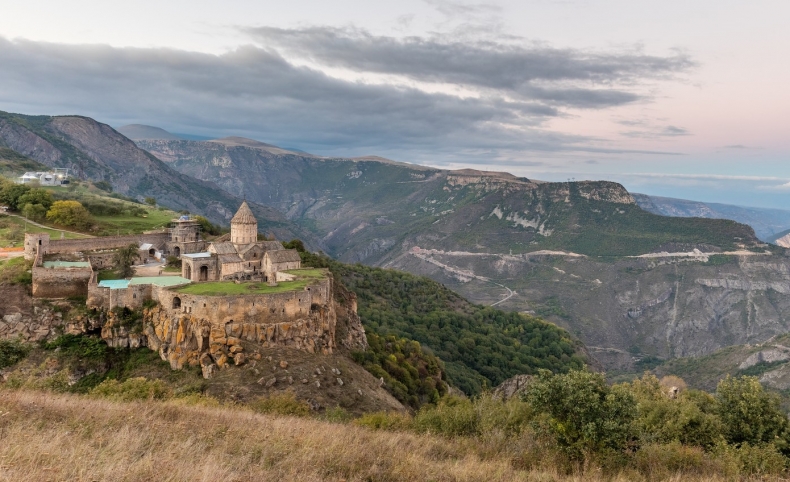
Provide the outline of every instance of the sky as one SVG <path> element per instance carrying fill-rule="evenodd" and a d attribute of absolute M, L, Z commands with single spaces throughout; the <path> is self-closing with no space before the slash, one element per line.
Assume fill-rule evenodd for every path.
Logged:
<path fill-rule="evenodd" d="M 623 183 L 630 191 L 711 202 L 790 209 L 790 29 L 786 28 L 790 7 L 788 0 L 662 0 L 502 0 L 482 3 L 445 0 L 356 1 L 140 0 L 135 2 L 0 0 L 0 110 L 27 114 L 86 115 L 116 127 L 131 123 L 154 125 L 173 132 L 216 137 L 238 135 L 327 156 L 378 155 L 396 160 L 446 168 L 474 167 L 551 181 L 606 179 Z"/>

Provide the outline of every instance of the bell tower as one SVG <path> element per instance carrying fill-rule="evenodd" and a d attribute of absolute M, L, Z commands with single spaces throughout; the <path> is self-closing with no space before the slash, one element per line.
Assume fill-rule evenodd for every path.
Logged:
<path fill-rule="evenodd" d="M 231 243 L 238 245 L 245 245 L 257 242 L 257 234 L 258 232 L 257 221 L 245 200 L 237 212 L 231 220 Z"/>

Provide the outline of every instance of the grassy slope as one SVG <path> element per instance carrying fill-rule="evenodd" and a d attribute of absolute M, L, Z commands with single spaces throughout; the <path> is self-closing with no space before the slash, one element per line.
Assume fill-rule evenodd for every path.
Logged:
<path fill-rule="evenodd" d="M 544 468 L 522 469 L 536 445 L 533 436 L 499 440 L 496 436 L 485 440 L 461 437 L 452 439 L 401 432 L 372 431 L 361 427 L 302 418 L 258 414 L 233 406 L 192 406 L 184 402 L 114 402 L 71 395 L 55 395 L 41 392 L 0 390 L 0 432 L 4 436 L 0 448 L 0 478 L 17 482 L 35 482 L 46 480 L 103 481 L 172 480 L 217 480 L 236 481 L 261 480 L 348 481 L 540 481 L 581 480 L 595 481 L 660 480 L 632 472 L 608 477 L 592 469 L 582 476 L 564 476 L 552 467 L 553 460 L 532 461 L 535 466 Z M 703 457 L 699 456 L 670 480 L 709 481 L 725 480 L 721 475 L 705 474 Z M 668 476 L 667 470 L 655 470 Z"/>

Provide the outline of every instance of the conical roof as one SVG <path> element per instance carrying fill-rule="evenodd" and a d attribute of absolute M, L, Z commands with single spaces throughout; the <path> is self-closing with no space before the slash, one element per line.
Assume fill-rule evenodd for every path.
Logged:
<path fill-rule="evenodd" d="M 244 201 L 237 212 L 231 220 L 231 224 L 257 224 L 257 221 L 247 203 Z"/>

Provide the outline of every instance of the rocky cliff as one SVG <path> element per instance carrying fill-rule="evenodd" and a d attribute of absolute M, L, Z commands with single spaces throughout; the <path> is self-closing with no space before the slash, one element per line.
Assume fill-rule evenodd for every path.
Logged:
<path fill-rule="evenodd" d="M 498 308 L 535 313 L 567 329 L 585 343 L 590 353 L 609 369 L 629 370 L 646 357 L 670 358 L 707 355 L 726 346 L 761 342 L 790 330 L 790 259 L 785 255 L 747 253 L 728 255 L 703 255 L 699 252 L 658 254 L 648 257 L 609 259 L 562 254 L 504 255 L 477 255 L 455 252 L 421 251 L 398 258 L 392 265 L 396 268 L 431 276 L 475 302 L 483 304 L 496 304 Z"/>

